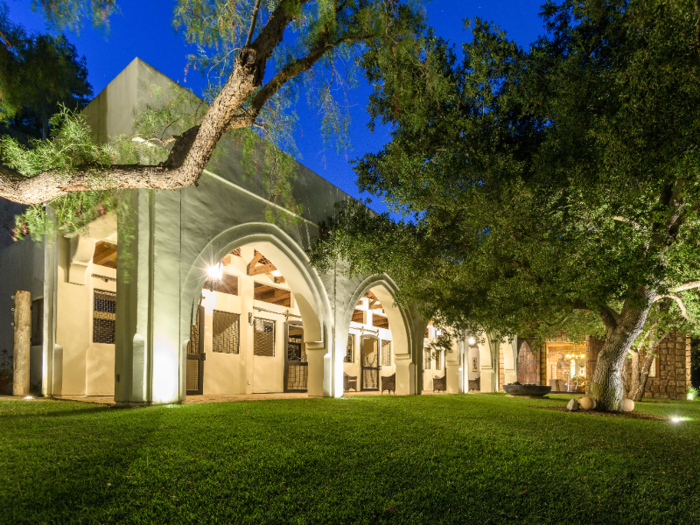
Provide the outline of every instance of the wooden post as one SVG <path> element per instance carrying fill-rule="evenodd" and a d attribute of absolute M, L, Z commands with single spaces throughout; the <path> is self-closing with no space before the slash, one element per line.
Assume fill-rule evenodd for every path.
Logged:
<path fill-rule="evenodd" d="M 14 374 L 13 375 L 13 395 L 18 396 L 29 396 L 30 384 L 31 312 L 31 294 L 27 291 L 16 291 L 14 297 L 15 304 L 14 313 L 14 340 L 13 363 Z"/>

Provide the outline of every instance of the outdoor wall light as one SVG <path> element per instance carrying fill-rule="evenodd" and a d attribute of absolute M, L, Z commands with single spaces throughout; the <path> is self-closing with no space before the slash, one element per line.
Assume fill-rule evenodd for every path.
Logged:
<path fill-rule="evenodd" d="M 470 337 L 468 340 L 468 342 L 470 345 L 474 345 L 475 343 L 476 342 L 474 337 Z"/>
<path fill-rule="evenodd" d="M 223 272 L 223 265 L 221 262 L 217 264 L 208 268 L 207 273 L 208 277 L 213 280 L 218 281 L 222 280 Z"/>

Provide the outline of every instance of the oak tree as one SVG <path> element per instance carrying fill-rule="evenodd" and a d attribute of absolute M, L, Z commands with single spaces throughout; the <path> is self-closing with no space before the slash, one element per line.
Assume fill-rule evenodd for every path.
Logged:
<path fill-rule="evenodd" d="M 392 140 L 380 151 L 356 161 L 359 187 L 383 199 L 400 220 L 352 206 L 328 224 L 324 242 L 317 246 L 315 258 L 321 267 L 339 257 L 348 261 L 349 273 L 386 271 L 398 281 L 404 299 L 421 304 L 425 315 L 464 329 L 507 335 L 529 333 L 546 322 L 559 322 L 585 311 L 604 325 L 605 341 L 588 391 L 602 410 L 618 410 L 623 395 L 622 368 L 645 324 L 651 342 L 658 340 L 656 308 L 661 304 L 675 318 L 697 316 L 700 281 L 700 81 L 699 14 L 696 1 L 661 2 L 641 0 L 564 0 L 543 4 L 544 34 L 527 51 L 508 39 L 500 29 L 479 19 L 467 23 L 472 37 L 457 50 L 426 31 L 420 49 L 411 53 L 365 53 L 365 65 L 376 88 L 369 107 L 374 121 L 393 124 Z"/>

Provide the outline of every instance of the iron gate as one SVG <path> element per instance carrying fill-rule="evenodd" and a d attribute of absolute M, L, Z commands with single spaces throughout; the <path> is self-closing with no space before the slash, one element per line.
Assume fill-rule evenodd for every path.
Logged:
<path fill-rule="evenodd" d="M 296 324 L 288 324 L 286 329 L 287 339 L 287 346 L 285 356 L 285 381 L 284 388 L 285 392 L 306 392 L 308 388 L 308 362 L 303 343 L 303 329 L 302 325 Z"/>
<path fill-rule="evenodd" d="M 369 335 L 363 335 L 361 339 L 361 366 L 362 370 L 361 379 L 361 390 L 379 390 L 379 377 L 380 373 L 379 350 L 379 341 L 376 337 Z M 366 344 L 369 340 L 373 344 Z"/>
<path fill-rule="evenodd" d="M 204 306 L 199 306 L 197 311 L 195 323 L 190 329 L 190 340 L 187 345 L 186 390 L 187 395 L 203 395 L 203 363 L 206 358 L 204 351 Z"/>

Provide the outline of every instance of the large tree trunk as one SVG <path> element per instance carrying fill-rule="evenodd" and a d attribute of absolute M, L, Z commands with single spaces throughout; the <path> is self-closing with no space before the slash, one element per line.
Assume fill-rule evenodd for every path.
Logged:
<path fill-rule="evenodd" d="M 626 360 L 626 367 L 623 371 L 623 382 L 626 382 L 624 392 L 624 396 L 634 401 L 640 401 L 644 395 L 645 390 L 651 367 L 657 347 L 666 334 L 650 345 L 643 354 L 640 350 L 636 352 L 630 351 L 631 359 Z M 629 370 L 629 374 L 625 373 Z"/>
<path fill-rule="evenodd" d="M 607 309 L 602 315 L 607 331 L 603 348 L 599 354 L 595 370 L 590 385 L 589 396 L 596 400 L 598 410 L 605 411 L 618 411 L 623 397 L 623 389 L 622 370 L 627 354 L 638 336 L 641 332 L 647 317 L 654 293 L 650 291 L 644 291 L 642 301 L 647 303 L 644 307 L 631 306 L 631 301 L 627 300 L 620 314 L 616 314 Z"/>

